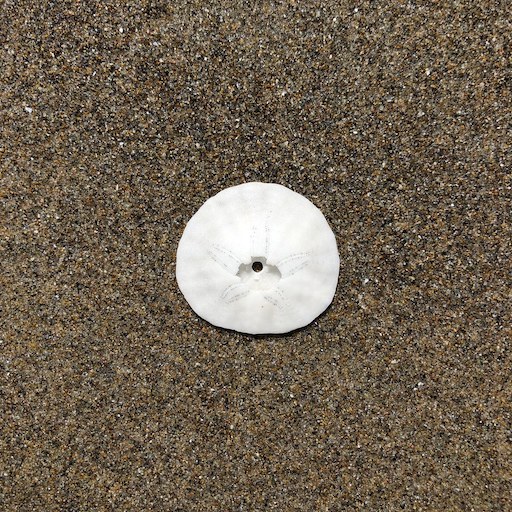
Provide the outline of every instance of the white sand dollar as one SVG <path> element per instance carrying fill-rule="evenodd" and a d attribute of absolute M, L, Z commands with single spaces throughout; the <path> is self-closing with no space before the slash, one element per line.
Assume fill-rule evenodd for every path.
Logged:
<path fill-rule="evenodd" d="M 227 188 L 205 202 L 187 224 L 178 246 L 176 272 L 179 288 L 194 311 L 207 321 L 217 326 L 249 334 L 284 333 L 307 325 L 325 310 L 332 301 L 336 288 L 339 270 L 339 258 L 335 237 L 321 211 L 304 197 L 281 185 L 254 182 Z"/>

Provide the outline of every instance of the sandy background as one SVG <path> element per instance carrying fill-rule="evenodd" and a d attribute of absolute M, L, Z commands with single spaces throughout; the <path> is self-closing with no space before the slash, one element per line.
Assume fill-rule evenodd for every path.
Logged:
<path fill-rule="evenodd" d="M 304 2 L 0 1 L 0 510 L 5 511 L 171 511 L 512 510 L 511 326 L 512 322 L 512 147 L 512 16 L 506 1 L 417 1 Z M 176 246 L 188 219 L 209 196 L 228 186 L 255 180 L 281 183 L 306 196 L 322 210 L 336 234 L 342 261 L 338 289 L 332 307 L 312 325 L 291 335 L 255 338 L 215 328 L 194 315 L 177 288 L 174 275 Z"/>

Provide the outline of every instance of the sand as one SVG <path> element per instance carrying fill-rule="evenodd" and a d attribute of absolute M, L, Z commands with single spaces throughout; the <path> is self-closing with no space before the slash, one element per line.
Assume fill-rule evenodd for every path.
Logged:
<path fill-rule="evenodd" d="M 4 511 L 191 511 L 512 510 L 511 376 L 512 304 L 512 124 L 511 63 L 512 16 L 505 2 L 344 1 L 232 2 L 179 1 L 55 2 L 4 1 L 0 7 L 0 509 Z M 337 237 L 341 260 L 338 290 L 330 309 L 308 327 L 284 336 L 250 336 L 215 328 L 194 314 L 177 288 L 174 272 L 177 243 L 188 219 L 207 198 L 228 186 L 248 181 L 278 182 L 306 196 L 322 210 Z"/>

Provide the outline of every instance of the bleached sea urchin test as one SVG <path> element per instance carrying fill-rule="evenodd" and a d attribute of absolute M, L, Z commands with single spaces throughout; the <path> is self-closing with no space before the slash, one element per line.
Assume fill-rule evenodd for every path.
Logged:
<path fill-rule="evenodd" d="M 340 263 L 335 237 L 321 211 L 303 196 L 283 186 L 276 184 L 253 182 L 224 189 L 204 203 L 187 224 L 177 250 L 176 276 L 179 287 L 188 303 L 197 314 L 215 326 L 251 334 L 285 333 L 309 324 L 327 308 L 335 295 Z"/>

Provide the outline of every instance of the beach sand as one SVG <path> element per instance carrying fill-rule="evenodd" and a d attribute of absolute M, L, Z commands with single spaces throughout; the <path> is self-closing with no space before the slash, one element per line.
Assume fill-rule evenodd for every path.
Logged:
<path fill-rule="evenodd" d="M 179 511 L 512 510 L 511 388 L 512 288 L 511 14 L 497 2 L 333 2 L 205 2 L 201 1 L 43 2 L 4 2 L 0 8 L 0 129 L 0 508 L 4 511 Z M 307 197 L 322 210 L 337 238 L 341 262 L 338 289 L 331 307 L 311 325 L 287 335 L 255 337 L 215 328 L 194 314 L 177 288 L 174 255 L 186 222 L 207 198 L 226 187 L 249 181 L 278 182 Z"/>

